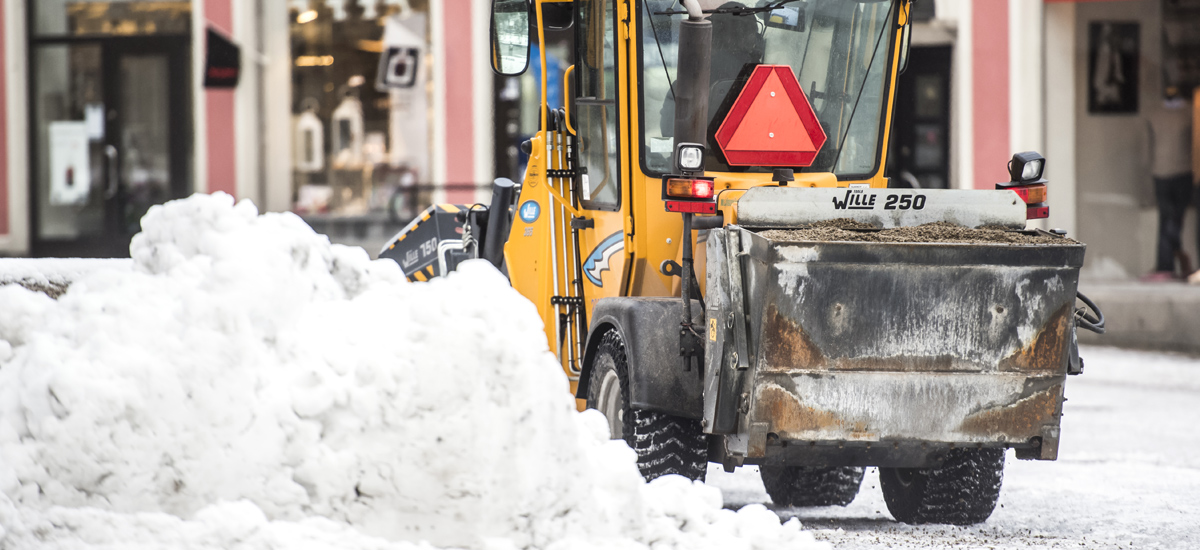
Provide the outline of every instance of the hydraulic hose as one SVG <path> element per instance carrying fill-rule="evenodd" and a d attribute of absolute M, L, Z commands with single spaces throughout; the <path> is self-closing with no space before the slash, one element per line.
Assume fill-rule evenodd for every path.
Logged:
<path fill-rule="evenodd" d="M 1077 291 L 1077 298 L 1084 303 L 1086 307 L 1082 308 L 1076 308 L 1075 313 L 1075 319 L 1078 326 L 1098 334 L 1105 334 L 1105 318 L 1103 313 L 1097 305 L 1083 294 Z M 1090 309 L 1093 314 L 1088 311 Z"/>

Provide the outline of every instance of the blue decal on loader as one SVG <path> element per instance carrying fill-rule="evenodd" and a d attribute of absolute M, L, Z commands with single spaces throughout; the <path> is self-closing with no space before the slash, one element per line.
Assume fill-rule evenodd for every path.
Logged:
<path fill-rule="evenodd" d="M 611 256 L 624 248 L 624 241 L 622 232 L 618 231 L 609 236 L 599 243 L 588 256 L 584 264 L 584 272 L 589 281 L 599 287 L 604 286 L 601 277 L 602 272 L 610 269 Z"/>
<path fill-rule="evenodd" d="M 540 215 L 540 206 L 536 201 L 528 200 L 521 205 L 519 209 L 519 216 L 524 223 L 532 223 L 536 221 Z"/>

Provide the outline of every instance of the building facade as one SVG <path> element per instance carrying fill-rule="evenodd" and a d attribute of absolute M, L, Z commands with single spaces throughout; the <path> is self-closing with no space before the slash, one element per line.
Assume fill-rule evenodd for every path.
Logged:
<path fill-rule="evenodd" d="M 488 63 L 489 0 L 3 0 L 0 30 L 0 255 L 123 255 L 138 218 L 150 205 L 195 192 L 221 191 L 252 200 L 264 211 L 294 211 L 331 235 L 352 226 L 363 244 L 381 241 L 425 204 L 436 201 L 474 202 L 487 196 L 486 185 L 496 175 L 519 178 L 524 162 L 516 144 L 535 131 L 536 73 L 510 79 L 494 77 Z M 1100 278 L 1134 278 L 1152 269 L 1158 218 L 1149 167 L 1150 120 L 1170 104 L 1170 94 L 1191 95 L 1200 71 L 1200 0 L 918 0 L 909 69 L 900 79 L 889 175 L 922 187 L 987 188 L 1007 179 L 1006 161 L 1016 151 L 1035 150 L 1046 155 L 1051 215 L 1045 226 L 1062 228 L 1089 245 L 1087 275 Z M 550 103 L 560 105 L 571 31 L 550 32 Z M 223 69 L 218 49 L 236 46 L 236 86 L 205 80 Z M 1184 245 L 1198 267 L 1193 214 L 1189 216 Z"/>
<path fill-rule="evenodd" d="M 987 189 L 1008 178 L 1006 163 L 1014 152 L 1034 150 L 1046 156 L 1050 217 L 1042 226 L 1066 229 L 1071 236 L 1089 244 L 1084 276 L 1096 279 L 1133 279 L 1153 270 L 1159 218 L 1151 178 L 1152 120 L 1162 115 L 1197 120 L 1187 101 L 1200 85 L 1200 2 L 1193 0 L 920 0 L 913 36 L 910 71 L 900 78 L 894 175 L 909 171 L 922 186 Z M 1184 232 L 1184 249 L 1197 269 L 1196 215 L 1189 211 Z"/>
<path fill-rule="evenodd" d="M 252 200 L 264 211 L 297 211 L 317 226 L 330 220 L 410 216 L 418 201 L 475 202 L 478 187 L 494 177 L 494 83 L 487 56 L 488 0 L 3 0 L 0 25 L 0 256 L 123 256 L 140 217 L 152 205 L 198 192 L 221 192 Z"/>

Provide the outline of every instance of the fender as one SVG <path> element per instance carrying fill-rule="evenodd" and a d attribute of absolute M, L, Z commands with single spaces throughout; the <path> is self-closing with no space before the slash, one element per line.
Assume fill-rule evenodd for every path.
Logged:
<path fill-rule="evenodd" d="M 608 330 L 617 330 L 626 345 L 629 380 L 630 403 L 632 408 L 661 412 L 685 418 L 699 419 L 703 416 L 702 370 L 694 366 L 690 371 L 684 370 L 682 358 L 679 354 L 678 345 L 682 305 L 678 297 L 635 298 L 631 297 L 615 297 L 598 300 L 594 308 L 576 397 L 582 399 L 587 397 L 594 357 L 600 341 Z M 704 314 L 696 300 L 692 301 L 693 323 L 703 329 Z"/>

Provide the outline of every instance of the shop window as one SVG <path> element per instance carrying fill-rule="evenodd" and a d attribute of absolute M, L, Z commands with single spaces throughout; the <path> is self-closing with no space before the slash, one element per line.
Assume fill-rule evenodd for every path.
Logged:
<path fill-rule="evenodd" d="M 192 193 L 192 158 L 191 1 L 125 1 L 31 0 L 26 4 L 30 17 L 30 119 L 31 254 L 42 256 L 126 256 L 132 236 L 140 230 L 140 219 L 153 206 Z"/>
<path fill-rule="evenodd" d="M 406 221 L 430 203 L 433 194 L 430 183 L 429 132 L 431 65 L 428 0 L 408 0 L 404 2 L 336 2 L 298 0 L 290 3 L 292 66 L 293 158 L 294 210 L 310 219 L 390 215 L 390 219 Z"/>
<path fill-rule="evenodd" d="M 60 36 L 64 35 L 85 36 L 97 35 L 112 36 L 164 35 L 188 34 L 190 30 L 191 1 L 131 0 L 117 2 L 66 0 L 37 0 L 30 2 L 33 12 L 33 36 Z"/>
<path fill-rule="evenodd" d="M 1179 96 L 1191 96 L 1194 90 L 1200 89 L 1200 2 L 1193 1 L 1163 0 L 1162 55 L 1162 78 L 1164 95 L 1168 97 Z"/>

